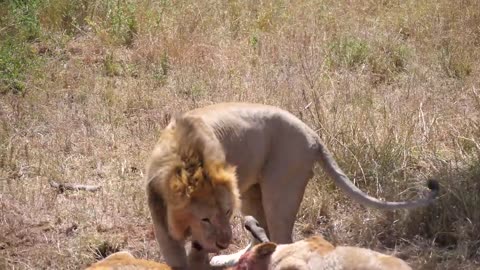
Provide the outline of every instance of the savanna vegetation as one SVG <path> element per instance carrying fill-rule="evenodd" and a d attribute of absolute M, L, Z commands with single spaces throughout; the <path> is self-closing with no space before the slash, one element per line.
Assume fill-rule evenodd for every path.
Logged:
<path fill-rule="evenodd" d="M 329 0 L 267 1 L 69 0 L 2 0 L 0 4 L 0 269 L 79 269 L 116 250 L 128 249 L 137 257 L 162 260 L 153 234 L 144 191 L 144 164 L 161 129 L 172 115 L 195 107 L 222 101 L 246 101 L 277 105 L 292 112 L 318 131 L 342 167 L 361 189 L 382 199 L 403 200 L 420 196 L 425 189 L 426 180 L 432 178 L 440 180 L 441 194 L 436 205 L 417 210 L 381 211 L 362 207 L 346 197 L 319 168 L 309 185 L 295 226 L 295 240 L 318 232 L 334 243 L 366 247 L 402 257 L 416 269 L 479 269 L 480 262 L 480 0 L 405 0 L 335 1 Z M 51 187 L 50 182 L 101 185 L 100 191 L 72 191 Z M 235 239 L 229 251 L 235 251 L 246 244 L 246 236 L 236 218 Z"/>

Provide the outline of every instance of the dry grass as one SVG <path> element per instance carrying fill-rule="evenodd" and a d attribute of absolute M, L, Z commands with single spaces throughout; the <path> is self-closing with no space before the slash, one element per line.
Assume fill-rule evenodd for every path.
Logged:
<path fill-rule="evenodd" d="M 30 9 L 7 0 L 0 9 L 0 186 L 0 269 L 78 269 L 115 250 L 127 248 L 140 258 L 161 259 L 154 240 L 143 187 L 143 166 L 159 131 L 173 114 L 195 107 L 222 101 L 246 101 L 278 105 L 297 115 L 319 132 L 345 171 L 364 190 L 383 199 L 397 200 L 415 197 L 429 177 L 441 180 L 442 195 L 435 206 L 413 211 L 381 212 L 359 206 L 339 192 L 319 169 L 309 186 L 298 217 L 295 236 L 299 238 L 314 233 L 322 233 L 332 242 L 368 247 L 399 255 L 418 269 L 477 269 L 480 265 L 480 210 L 480 141 L 480 73 L 480 1 L 458 1 L 235 1 L 36 1 L 30 0 Z M 49 180 L 102 185 L 100 192 L 58 192 L 49 186 Z M 234 250 L 246 241 L 237 223 Z"/>

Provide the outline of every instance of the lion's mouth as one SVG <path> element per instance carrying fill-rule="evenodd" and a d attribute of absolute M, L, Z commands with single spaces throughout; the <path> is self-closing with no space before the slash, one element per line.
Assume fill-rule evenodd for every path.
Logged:
<path fill-rule="evenodd" d="M 223 250 L 229 247 L 227 246 L 229 245 L 224 245 L 220 244 L 217 242 L 216 243 L 217 248 L 221 249 L 219 250 Z"/>
<path fill-rule="evenodd" d="M 201 250 L 211 253 L 215 253 L 225 249 L 228 247 L 218 243 L 215 243 L 215 246 L 204 246 L 197 241 L 192 241 L 192 248 L 196 249 L 198 251 L 203 251 Z"/>
<path fill-rule="evenodd" d="M 199 250 L 203 250 L 203 246 L 197 241 L 193 241 L 192 243 L 192 247 L 195 248 L 195 249 L 201 251 Z"/>

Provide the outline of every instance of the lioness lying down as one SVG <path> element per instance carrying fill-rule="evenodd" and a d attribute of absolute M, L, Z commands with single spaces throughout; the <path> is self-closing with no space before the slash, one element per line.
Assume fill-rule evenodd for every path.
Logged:
<path fill-rule="evenodd" d="M 256 245 L 249 251 L 242 255 L 236 265 L 226 269 L 233 270 L 412 270 L 412 268 L 404 261 L 399 258 L 364 248 L 349 246 L 334 246 L 320 236 L 311 236 L 311 237 L 289 244 L 282 244 L 278 245 L 272 242 L 261 243 Z"/>
<path fill-rule="evenodd" d="M 220 267 L 228 267 L 227 270 L 412 270 L 412 268 L 404 261 L 396 257 L 380 253 L 369 249 L 349 246 L 334 246 L 330 243 L 320 236 L 312 236 L 294 243 L 279 245 L 269 241 L 261 227 L 256 224 L 256 220 L 252 217 L 248 216 L 248 222 L 245 226 L 253 236 L 248 246 L 235 256 L 229 255 L 220 255 L 212 257 L 211 264 Z M 252 246 L 254 239 L 260 240 L 262 243 Z"/>
<path fill-rule="evenodd" d="M 126 251 L 120 251 L 110 255 L 86 268 L 85 270 L 145 270 L 149 269 L 162 270 L 172 270 L 169 266 L 163 263 L 160 263 L 149 260 L 135 258 L 130 252 Z"/>
<path fill-rule="evenodd" d="M 235 103 L 222 103 L 193 110 L 175 117 L 161 133 L 146 166 L 147 191 L 148 203 L 154 225 L 156 238 L 166 262 L 175 269 L 186 269 L 189 265 L 184 245 L 189 236 L 193 241 L 193 249 L 188 258 L 197 258 L 189 263 L 199 269 L 199 263 L 206 262 L 208 253 L 217 252 L 228 247 L 232 239 L 230 220 L 234 211 L 240 207 L 243 214 L 254 216 L 265 229 L 271 240 L 278 244 L 291 243 L 293 226 L 308 180 L 312 177 L 314 165 L 318 160 L 327 173 L 346 194 L 363 205 L 384 209 L 414 208 L 428 205 L 433 202 L 438 192 L 437 182 L 430 181 L 427 186 L 432 190 L 427 198 L 402 202 L 385 202 L 369 196 L 356 187 L 338 166 L 327 148 L 315 132 L 291 113 L 276 107 L 257 104 Z"/>

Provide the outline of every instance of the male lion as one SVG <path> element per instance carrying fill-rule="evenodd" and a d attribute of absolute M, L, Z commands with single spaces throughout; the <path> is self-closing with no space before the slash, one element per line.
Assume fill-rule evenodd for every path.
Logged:
<path fill-rule="evenodd" d="M 279 244 L 292 242 L 292 231 L 296 215 L 308 181 L 312 177 L 314 163 L 318 161 L 338 186 L 352 198 L 363 205 L 385 209 L 413 208 L 427 205 L 433 202 L 438 192 L 437 182 L 429 181 L 430 194 L 428 198 L 403 202 L 385 202 L 369 196 L 356 187 L 339 167 L 317 134 L 303 122 L 289 112 L 273 106 L 244 103 L 221 103 L 192 110 L 174 118 L 161 133 L 160 137 L 146 166 L 147 190 L 148 203 L 153 222 L 156 238 L 166 262 L 174 269 L 184 269 L 188 267 L 184 241 L 191 235 L 194 248 L 189 256 L 196 267 L 202 262 L 207 262 L 209 252 L 217 252 L 228 247 L 232 237 L 230 219 L 234 210 L 240 207 L 243 214 L 255 216 L 266 231 L 271 240 Z"/>

